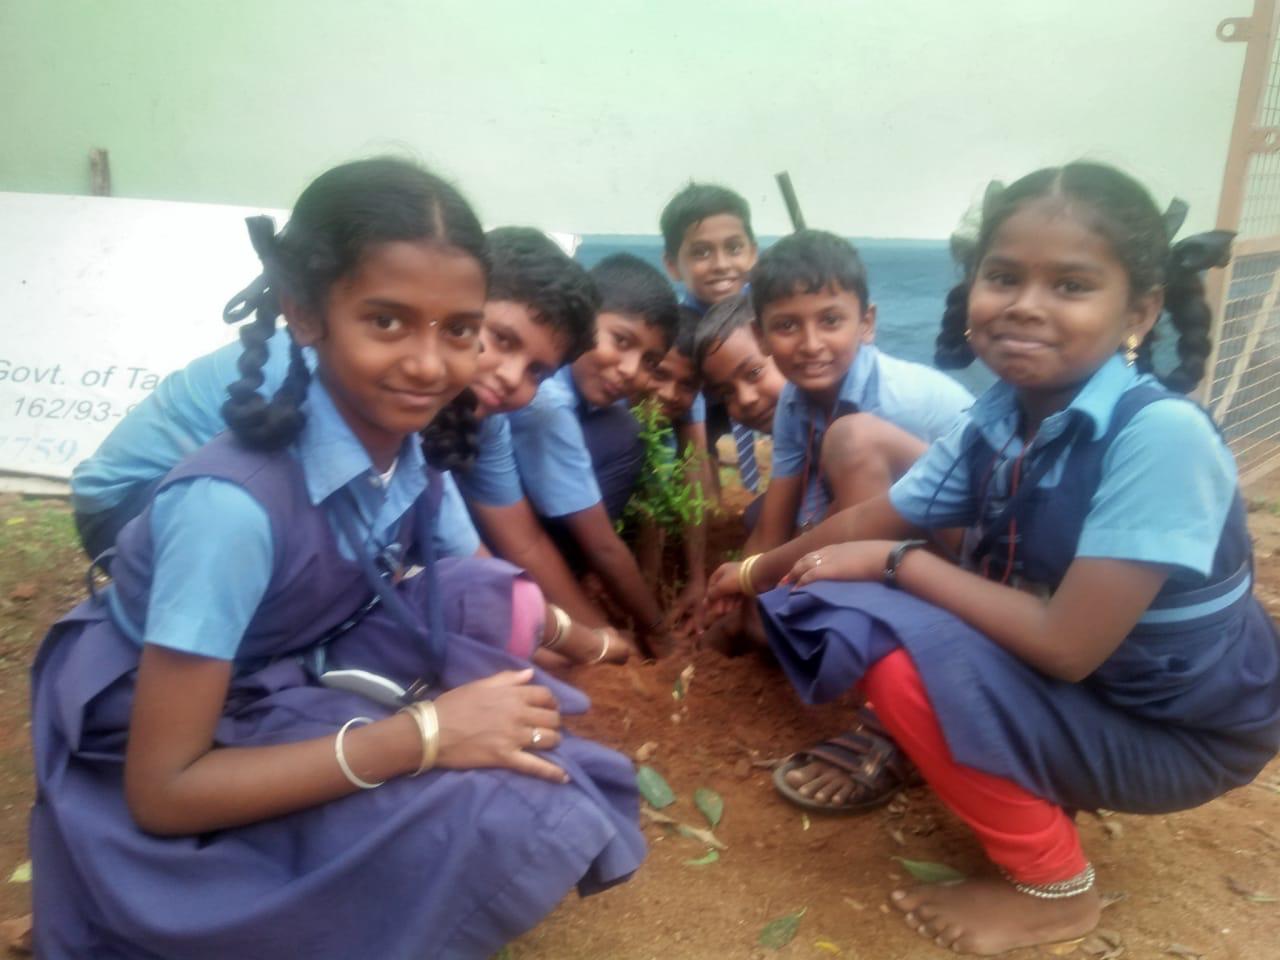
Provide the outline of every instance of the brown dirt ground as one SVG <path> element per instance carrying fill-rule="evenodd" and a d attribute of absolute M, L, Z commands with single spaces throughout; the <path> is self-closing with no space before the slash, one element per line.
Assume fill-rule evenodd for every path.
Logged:
<path fill-rule="evenodd" d="M 892 807 L 855 817 L 806 817 L 775 794 L 763 763 L 841 729 L 850 704 L 806 710 L 774 668 L 756 655 L 730 660 L 685 641 L 662 662 L 577 672 L 572 678 L 593 696 L 595 710 L 572 727 L 632 755 L 644 744 L 657 744 L 649 763 L 666 777 L 679 798 L 666 812 L 693 825 L 704 825 L 691 799 L 696 787 L 712 787 L 724 797 L 724 819 L 715 833 L 727 847 L 715 864 L 689 865 L 707 850 L 702 844 L 649 825 L 650 858 L 630 883 L 584 901 L 572 895 L 543 924 L 506 949 L 511 960 L 648 960 L 763 957 L 775 955 L 756 944 L 761 930 L 770 919 L 805 909 L 796 939 L 775 954 L 780 957 L 861 960 L 924 960 L 944 954 L 909 931 L 885 903 L 888 892 L 905 877 L 895 857 L 943 862 L 969 874 L 988 870 L 972 836 L 921 787 L 910 790 Z M 1273 763 L 1254 784 L 1198 809 L 1171 816 L 1081 815 L 1080 826 L 1104 893 L 1123 896 L 1102 918 L 1129 958 L 1276 960 L 1280 955 L 1280 762 Z M 82 593 L 82 565 L 63 503 L 0 496 L 0 880 L 26 859 L 26 820 L 32 793 L 26 673 L 39 636 Z M 1252 490 L 1251 526 L 1257 543 L 1259 597 L 1272 609 L 1280 607 L 1280 477 Z M 0 920 L 28 912 L 29 885 L 0 882 Z M 672 697 L 677 678 L 690 664 L 695 671 L 683 700 Z M 1084 960 L 1098 956 L 1103 947 L 1091 940 L 1069 954 Z M 1008 955 L 1021 960 L 1063 954 L 1041 948 Z M 722 521 L 715 540 L 732 543 L 733 521 Z"/>

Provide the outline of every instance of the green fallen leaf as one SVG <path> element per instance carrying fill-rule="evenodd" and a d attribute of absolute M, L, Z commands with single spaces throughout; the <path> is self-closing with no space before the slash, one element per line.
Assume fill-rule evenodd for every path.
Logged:
<path fill-rule="evenodd" d="M 9 883 L 27 883 L 31 882 L 32 876 L 32 865 L 30 861 L 26 861 L 14 868 L 9 879 Z"/>
<path fill-rule="evenodd" d="M 765 925 L 758 938 L 758 943 L 762 946 L 778 950 L 786 945 L 796 936 L 801 920 L 807 911 L 806 907 L 797 912 L 774 919 Z"/>
<path fill-rule="evenodd" d="M 661 809 L 674 803 L 675 795 L 666 781 L 656 770 L 649 766 L 643 765 L 637 769 L 636 781 L 638 789 L 644 799 L 655 809 Z"/>
<path fill-rule="evenodd" d="M 685 864 L 691 866 L 704 866 L 714 863 L 719 860 L 719 855 L 718 851 L 714 849 L 709 849 L 705 855 L 699 858 L 686 860 Z"/>
<path fill-rule="evenodd" d="M 6 520 L 6 526 L 12 526 L 21 525 L 25 523 L 25 518 L 20 516 L 12 517 Z"/>
<path fill-rule="evenodd" d="M 899 857 L 892 857 L 897 861 L 916 879 L 925 883 L 947 885 L 961 882 L 966 879 L 965 875 L 954 869 L 944 864 L 924 861 L 917 861 Z"/>
<path fill-rule="evenodd" d="M 683 699 L 685 695 L 685 688 L 681 678 L 677 677 L 672 690 L 672 696 L 674 700 L 679 701 Z"/>
<path fill-rule="evenodd" d="M 698 788 L 695 792 L 693 797 L 695 805 L 707 820 L 710 826 L 714 828 L 718 826 L 723 816 L 724 804 L 723 798 L 715 791 L 709 788 Z"/>

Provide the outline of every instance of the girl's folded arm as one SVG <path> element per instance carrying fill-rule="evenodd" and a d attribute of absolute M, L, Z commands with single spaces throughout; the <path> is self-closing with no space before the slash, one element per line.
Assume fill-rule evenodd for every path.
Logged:
<path fill-rule="evenodd" d="M 359 789 L 344 774 L 336 758 L 336 729 L 333 734 L 287 744 L 252 747 L 217 748 L 213 741 L 231 676 L 231 663 L 147 644 L 139 666 L 125 762 L 125 796 L 131 813 L 142 830 L 161 835 L 190 835 L 252 823 L 337 799 Z M 435 766 L 457 769 L 501 767 L 562 784 L 567 776 L 559 766 L 526 750 L 530 729 L 546 730 L 548 748 L 559 742 L 559 706 L 549 688 L 532 684 L 532 670 L 502 672 L 443 693 L 435 701 L 439 725 L 439 750 Z M 353 774 L 367 783 L 377 783 L 416 771 L 423 758 L 423 743 L 416 723 L 408 714 L 398 713 L 372 723 L 350 727 L 344 737 L 343 754 Z"/>
<path fill-rule="evenodd" d="M 897 580 L 904 589 L 953 613 L 1042 673 L 1073 683 L 1084 679 L 1103 663 L 1131 631 L 1168 578 L 1168 569 L 1157 565 L 1104 558 L 1078 558 L 1071 564 L 1060 586 L 1049 600 L 985 579 L 924 551 L 911 551 L 898 567 Z M 881 554 L 893 544 L 880 543 Z"/>
<path fill-rule="evenodd" d="M 333 736 L 274 746 L 216 749 L 213 736 L 222 711 L 231 674 L 232 663 L 148 644 L 144 647 L 138 672 L 125 766 L 125 794 L 131 812 L 142 830 L 163 835 L 191 834 L 256 822 L 334 799 L 355 791 L 336 763 Z M 421 738 L 409 715 L 397 715 L 374 724 L 350 728 L 345 738 L 345 751 L 355 773 L 366 781 L 376 781 L 414 771 L 421 757 Z"/>

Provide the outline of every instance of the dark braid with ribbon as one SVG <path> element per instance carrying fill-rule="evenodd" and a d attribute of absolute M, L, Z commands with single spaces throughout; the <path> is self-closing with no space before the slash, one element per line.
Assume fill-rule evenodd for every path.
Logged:
<path fill-rule="evenodd" d="M 1186 394 L 1202 380 L 1211 346 L 1212 313 L 1205 299 L 1202 271 L 1229 263 L 1232 232 L 1212 231 L 1189 237 L 1169 247 L 1186 217 L 1187 205 L 1176 197 L 1162 216 L 1144 188 L 1126 174 L 1105 165 L 1081 162 L 1033 172 L 1006 188 L 995 181 L 987 188 L 976 238 L 963 229 L 952 237 L 952 254 L 964 272 L 965 280 L 948 293 L 934 359 L 940 368 L 964 367 L 974 358 L 965 338 L 968 292 L 978 266 L 999 227 L 1025 203 L 1044 197 L 1060 197 L 1067 203 L 1076 202 L 1089 227 L 1108 240 L 1115 255 L 1127 272 L 1134 297 L 1160 287 L 1164 289 L 1164 308 L 1178 335 L 1178 366 L 1162 376 L 1152 369 L 1153 329 L 1137 348 L 1136 364 L 1141 371 L 1155 373 L 1168 389 Z"/>
<path fill-rule="evenodd" d="M 244 349 L 237 363 L 241 378 L 228 386 L 229 398 L 222 407 L 223 418 L 240 441 L 250 448 L 270 450 L 282 448 L 294 440 L 306 422 L 302 407 L 310 377 L 301 349 L 290 335 L 290 362 L 285 381 L 269 401 L 258 392 L 264 381 L 262 370 L 268 359 L 268 342 L 275 332 L 277 319 L 280 313 L 279 290 L 283 268 L 273 220 L 266 215 L 246 219 L 252 244 L 263 265 L 263 273 L 229 302 L 224 310 L 224 320 L 229 323 L 241 322 L 252 314 L 254 319 L 240 328 L 240 339 Z"/>

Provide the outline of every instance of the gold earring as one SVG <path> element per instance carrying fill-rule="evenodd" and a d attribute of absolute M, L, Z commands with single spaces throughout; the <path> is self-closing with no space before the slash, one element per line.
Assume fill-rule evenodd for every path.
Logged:
<path fill-rule="evenodd" d="M 964 331 L 964 338 L 968 343 L 971 339 L 972 333 L 971 327 L 966 327 Z"/>
<path fill-rule="evenodd" d="M 1138 357 L 1138 351 L 1141 341 L 1137 334 L 1132 334 L 1125 340 L 1125 360 L 1126 366 L 1133 366 Z"/>

